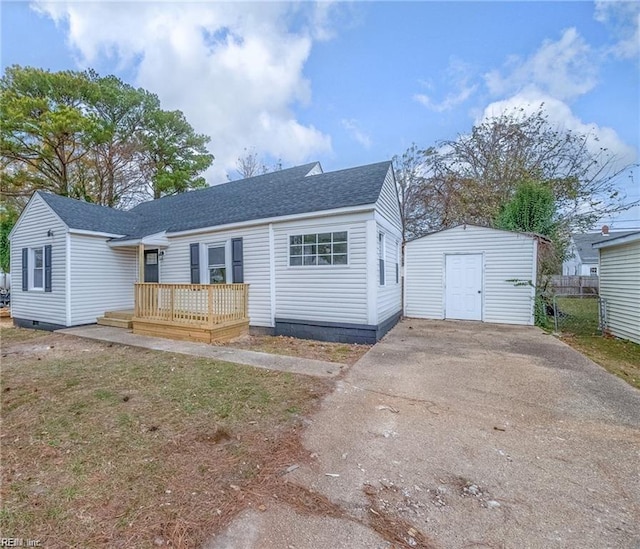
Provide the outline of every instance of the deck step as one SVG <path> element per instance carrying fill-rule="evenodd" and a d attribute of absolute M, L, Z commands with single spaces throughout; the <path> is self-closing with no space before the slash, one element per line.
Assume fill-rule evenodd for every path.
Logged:
<path fill-rule="evenodd" d="M 131 329 L 132 327 L 132 321 L 127 319 L 109 317 L 105 316 L 97 318 L 97 324 L 105 326 L 108 326 L 120 328 Z"/>
<path fill-rule="evenodd" d="M 121 310 L 117 311 L 106 311 L 104 315 L 105 318 L 119 319 L 124 320 L 130 320 L 133 318 L 134 312 L 133 310 Z"/>

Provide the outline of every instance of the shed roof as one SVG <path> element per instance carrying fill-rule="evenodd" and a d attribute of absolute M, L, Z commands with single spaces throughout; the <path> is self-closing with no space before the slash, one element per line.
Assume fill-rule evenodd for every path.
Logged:
<path fill-rule="evenodd" d="M 411 239 L 407 243 L 426 238 L 438 234 L 460 228 L 461 226 L 464 230 L 467 227 L 476 228 L 489 231 L 498 231 L 528 237 L 534 239 L 543 240 L 549 242 L 550 240 L 545 236 L 535 233 L 512 231 L 508 230 L 467 223 L 461 223 L 447 228 L 436 231 Z"/>
<path fill-rule="evenodd" d="M 245 179 L 230 182 L 145 202 L 128 211 L 121 211 L 39 191 L 37 192 L 70 228 L 121 235 L 122 240 L 134 239 L 161 232 L 176 232 L 235 223 L 373 204 L 377 201 L 391 164 L 388 161 L 326 173 L 318 173 L 319 163 L 312 163 Z"/>

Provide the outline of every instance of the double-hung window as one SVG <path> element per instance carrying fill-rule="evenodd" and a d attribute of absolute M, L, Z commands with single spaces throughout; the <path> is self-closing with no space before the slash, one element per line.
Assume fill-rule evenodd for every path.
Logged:
<path fill-rule="evenodd" d="M 209 281 L 210 284 L 226 284 L 226 275 L 227 271 L 226 264 L 226 247 L 223 243 L 222 245 L 209 246 L 208 251 L 208 259 Z"/>
<path fill-rule="evenodd" d="M 44 248 L 41 247 L 31 249 L 32 254 L 32 258 L 31 265 L 32 263 L 31 282 L 31 289 L 44 289 Z"/>
<path fill-rule="evenodd" d="M 52 244 L 30 248 L 26 247 L 21 249 L 21 257 L 22 263 L 21 267 L 22 283 L 21 288 L 23 292 L 34 290 L 38 290 L 46 292 L 52 292 Z"/>
<path fill-rule="evenodd" d="M 292 235 L 289 238 L 289 266 L 313 266 L 348 265 L 348 235 L 347 231 L 341 231 L 339 232 L 334 232 Z"/>
<path fill-rule="evenodd" d="M 378 234 L 378 249 L 379 271 L 379 285 L 384 287 L 385 283 L 385 237 L 384 233 L 380 232 Z"/>

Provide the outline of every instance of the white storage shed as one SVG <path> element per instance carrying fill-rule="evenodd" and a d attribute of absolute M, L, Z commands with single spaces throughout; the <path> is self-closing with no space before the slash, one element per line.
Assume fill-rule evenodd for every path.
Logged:
<path fill-rule="evenodd" d="M 542 237 L 534 235 L 500 230 L 466 224 L 444 230 L 407 242 L 405 249 L 405 276 L 404 309 L 406 316 L 415 318 L 470 320 L 498 323 L 534 325 L 534 305 L 537 268 L 538 247 Z"/>
<path fill-rule="evenodd" d="M 640 230 L 619 236 L 611 235 L 607 240 L 594 244 L 594 248 L 599 249 L 600 297 L 605 301 L 605 323 L 606 331 L 617 337 L 623 338 L 640 344 Z"/>

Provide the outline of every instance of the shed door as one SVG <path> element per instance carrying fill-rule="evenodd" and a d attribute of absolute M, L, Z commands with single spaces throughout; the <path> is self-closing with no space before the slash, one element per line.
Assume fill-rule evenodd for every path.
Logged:
<path fill-rule="evenodd" d="M 470 320 L 482 320 L 482 254 L 461 254 L 457 255 L 446 255 L 445 280 L 445 318 L 449 319 Z"/>

